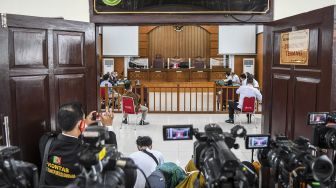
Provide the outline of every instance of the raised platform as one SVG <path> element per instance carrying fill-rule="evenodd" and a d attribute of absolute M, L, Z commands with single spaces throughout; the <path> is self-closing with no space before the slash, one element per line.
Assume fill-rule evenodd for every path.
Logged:
<path fill-rule="evenodd" d="M 198 69 L 192 68 L 194 69 L 128 69 L 128 79 L 131 80 L 139 80 L 142 82 L 209 82 L 222 79 L 225 79 L 226 75 L 225 77 L 226 72 L 230 72 L 232 70 L 228 68 L 218 69 Z"/>

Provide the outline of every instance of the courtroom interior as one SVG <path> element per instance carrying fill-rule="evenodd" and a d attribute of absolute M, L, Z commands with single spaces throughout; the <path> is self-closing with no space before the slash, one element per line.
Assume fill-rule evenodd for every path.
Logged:
<path fill-rule="evenodd" d="M 0 0 L 0 123 L 0 187 L 49 188 L 69 187 L 166 188 L 213 188 L 230 187 L 234 188 L 281 187 L 298 188 L 321 187 L 336 188 L 336 39 L 336 0 L 313 1 L 285 0 L 171 0 L 84 0 L 33 0 L 25 2 L 18 0 Z"/>

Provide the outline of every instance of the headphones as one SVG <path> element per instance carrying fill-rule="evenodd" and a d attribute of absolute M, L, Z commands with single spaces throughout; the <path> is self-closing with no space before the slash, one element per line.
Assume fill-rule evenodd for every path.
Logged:
<path fill-rule="evenodd" d="M 82 119 L 79 126 L 79 128 L 80 132 L 84 132 L 84 131 L 86 127 L 85 123 Z"/>

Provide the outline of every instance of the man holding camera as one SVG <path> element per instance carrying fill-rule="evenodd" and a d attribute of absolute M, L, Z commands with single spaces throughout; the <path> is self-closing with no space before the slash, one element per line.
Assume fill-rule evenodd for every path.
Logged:
<path fill-rule="evenodd" d="M 239 110 L 242 108 L 244 99 L 246 97 L 254 97 L 258 100 L 260 101 L 262 100 L 262 96 L 259 90 L 253 87 L 253 77 L 247 77 L 246 86 L 241 86 L 237 89 L 236 93 L 240 95 L 239 98 L 239 102 L 233 101 L 229 101 L 229 119 L 224 122 L 229 123 L 234 123 L 234 110 Z M 250 121 L 250 115 L 248 118 L 248 121 Z"/>
<path fill-rule="evenodd" d="M 139 123 L 139 125 L 148 125 L 149 123 L 150 122 L 145 122 L 146 117 L 148 112 L 148 108 L 140 104 L 140 97 L 136 94 L 132 92 L 132 86 L 130 81 L 125 81 L 124 86 L 126 91 L 124 95 L 123 96 L 129 97 L 133 98 L 135 109 L 136 112 L 140 112 L 142 113 L 142 117 Z M 125 113 L 123 119 L 122 123 L 127 124 L 127 118 L 128 114 Z"/>
<path fill-rule="evenodd" d="M 58 125 L 62 132 L 53 140 L 52 140 L 48 151 L 44 151 L 50 137 L 42 137 L 40 141 L 40 150 L 42 154 L 42 160 L 46 154 L 48 156 L 42 165 L 43 170 L 45 167 L 45 172 L 42 171 L 41 176 L 43 180 L 39 184 L 53 186 L 65 186 L 73 182 L 80 173 L 80 167 L 75 165 L 79 162 L 78 153 L 85 149 L 83 145 L 82 141 L 79 137 L 86 127 L 86 126 L 96 122 L 92 119 L 96 112 L 91 112 L 86 118 L 81 104 L 77 103 L 69 103 L 61 106 L 58 111 L 57 117 Z M 113 114 L 107 112 L 99 116 L 103 125 L 112 127 Z M 109 131 L 110 138 L 107 142 L 110 144 L 116 144 L 115 134 L 111 131 Z"/>

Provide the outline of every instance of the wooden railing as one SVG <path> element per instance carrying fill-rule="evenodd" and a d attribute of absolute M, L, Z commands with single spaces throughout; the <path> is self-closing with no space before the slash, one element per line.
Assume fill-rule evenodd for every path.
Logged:
<path fill-rule="evenodd" d="M 141 99 L 141 104 L 147 106 L 150 112 L 159 113 L 228 113 L 228 101 L 239 100 L 239 96 L 235 93 L 238 87 L 228 86 L 216 86 L 214 83 L 213 86 L 192 87 L 186 86 L 181 86 L 178 84 L 175 86 L 151 86 L 147 87 L 141 86 L 137 86 L 133 87 L 133 92 L 139 95 Z M 116 86 L 109 88 L 106 86 L 104 97 L 100 97 L 102 106 L 107 105 L 114 109 L 115 112 L 121 112 L 121 98 L 125 91 L 122 86 Z M 261 103 L 257 103 L 257 113 L 261 113 Z M 109 101 L 105 100 L 106 96 L 109 96 Z M 110 90 L 110 95 L 107 91 Z"/>

